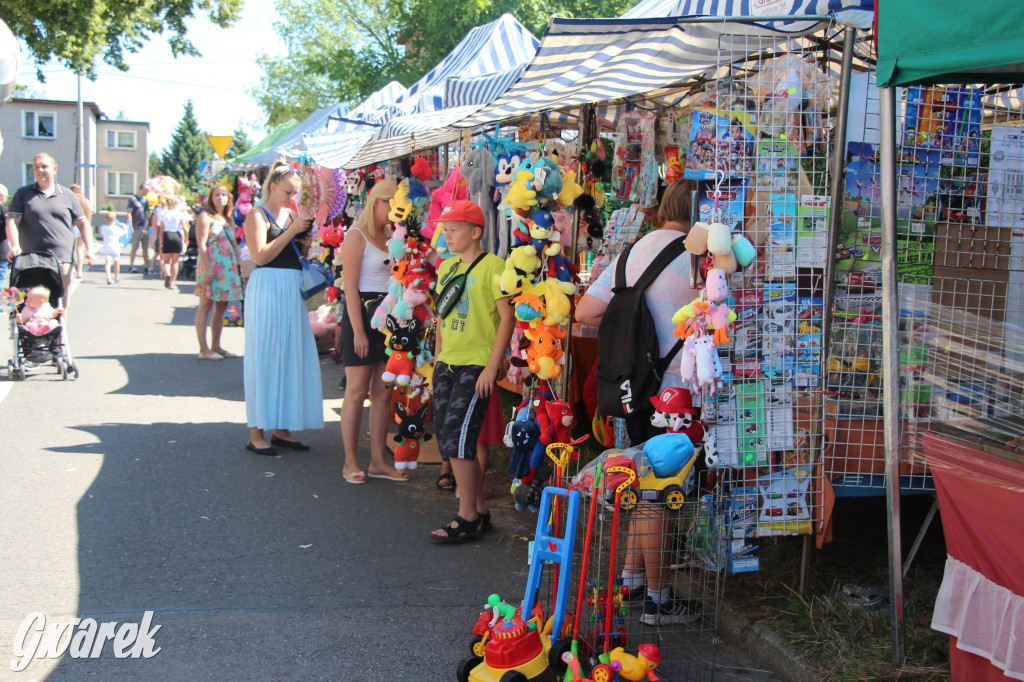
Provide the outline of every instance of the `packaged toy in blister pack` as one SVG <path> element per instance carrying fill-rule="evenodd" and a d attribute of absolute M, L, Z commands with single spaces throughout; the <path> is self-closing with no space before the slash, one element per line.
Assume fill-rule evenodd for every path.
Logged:
<path fill-rule="evenodd" d="M 616 131 L 616 142 L 612 181 L 616 199 L 635 202 L 639 202 L 646 194 L 649 198 L 651 185 L 656 191 L 657 175 L 657 165 L 654 161 L 655 141 L 655 118 L 653 113 L 638 111 L 624 113 L 620 118 Z"/>

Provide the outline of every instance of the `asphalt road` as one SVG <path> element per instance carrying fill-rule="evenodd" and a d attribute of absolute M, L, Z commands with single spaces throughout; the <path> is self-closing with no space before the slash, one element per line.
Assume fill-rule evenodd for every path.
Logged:
<path fill-rule="evenodd" d="M 82 378 L 64 383 L 50 368 L 33 372 L 25 382 L 0 382 L 0 679 L 29 680 L 453 680 L 456 663 L 464 656 L 470 629 L 488 594 L 496 592 L 518 603 L 525 583 L 527 539 L 532 536 L 536 515 L 514 512 L 503 497 L 494 504 L 496 531 L 478 542 L 440 547 L 426 538 L 430 530 L 450 520 L 456 509 L 452 495 L 433 490 L 437 467 L 421 467 L 406 484 L 371 479 L 361 487 L 344 483 L 338 425 L 340 368 L 323 359 L 325 429 L 301 435 L 314 450 L 268 459 L 244 450 L 246 436 L 241 360 L 199 361 L 192 322 L 195 302 L 190 282 L 168 291 L 159 280 L 124 273 L 119 285 L 107 286 L 99 266 L 74 291 L 68 325 Z M 139 623 L 147 610 L 154 611 L 156 656 L 148 659 L 117 659 L 109 642 L 99 659 L 36 659 L 24 673 L 10 670 L 16 631 L 30 612 L 42 612 L 51 624 L 76 617 Z M 749 661 L 723 648 L 718 659 L 729 670 L 753 668 Z M 227 328 L 224 346 L 243 352 L 243 329 Z M 4 365 L 12 350 L 4 332 L 0 360 Z M 719 679 L 770 679 L 761 673 Z"/>

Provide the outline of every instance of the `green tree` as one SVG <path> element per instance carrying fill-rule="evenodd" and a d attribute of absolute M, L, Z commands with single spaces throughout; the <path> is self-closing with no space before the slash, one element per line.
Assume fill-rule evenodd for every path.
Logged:
<path fill-rule="evenodd" d="M 239 155 L 250 149 L 253 145 L 244 129 L 240 126 L 233 131 L 233 139 L 225 158 L 231 158 Z"/>
<path fill-rule="evenodd" d="M 551 16 L 576 17 L 618 16 L 636 0 L 466 0 L 456 3 L 433 0 L 407 0 L 403 3 L 384 3 L 377 0 L 276 0 L 280 21 L 273 26 L 287 47 L 288 58 L 259 57 L 263 75 L 253 94 L 267 115 L 270 126 L 291 118 L 302 119 L 318 108 L 339 102 L 355 105 L 392 80 L 408 85 L 423 76 L 456 46 L 473 27 L 487 23 L 507 12 L 518 18 L 535 36 L 542 36 Z"/>
<path fill-rule="evenodd" d="M 183 190 L 190 190 L 199 186 L 200 182 L 199 173 L 199 162 L 215 158 L 215 154 L 204 132 L 199 127 L 195 117 L 192 103 L 189 99 L 185 106 L 183 115 L 176 128 L 169 145 L 161 157 L 160 162 L 161 172 L 174 178 L 182 185 Z"/>
<path fill-rule="evenodd" d="M 159 157 L 156 152 L 150 152 L 148 163 L 148 172 L 150 178 L 161 173 L 161 162 Z"/>
<path fill-rule="evenodd" d="M 95 79 L 97 57 L 120 70 L 126 70 L 125 53 L 136 53 L 154 35 L 164 35 L 174 55 L 200 55 L 187 36 L 186 21 L 198 12 L 205 13 L 216 26 L 229 27 L 239 16 L 243 0 L 23 0 L 19 2 L 0 0 L 0 14 L 16 36 L 24 41 L 38 66 L 54 58 L 78 73 Z"/>

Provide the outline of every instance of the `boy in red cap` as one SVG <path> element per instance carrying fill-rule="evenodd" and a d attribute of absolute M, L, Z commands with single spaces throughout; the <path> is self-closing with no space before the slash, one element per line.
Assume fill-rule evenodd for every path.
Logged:
<path fill-rule="evenodd" d="M 493 528 L 484 498 L 483 474 L 476 461 L 476 446 L 492 392 L 515 326 L 513 308 L 497 282 L 504 267 L 504 260 L 483 250 L 480 245 L 485 223 L 483 210 L 471 200 L 457 200 L 445 207 L 437 221 L 443 230 L 449 250 L 458 255 L 442 262 L 438 269 L 437 304 L 439 321 L 435 347 L 436 363 L 433 376 L 433 403 L 435 428 L 442 459 L 450 461 L 460 495 L 458 515 L 452 523 L 434 531 L 431 538 L 440 542 L 463 542 Z"/>

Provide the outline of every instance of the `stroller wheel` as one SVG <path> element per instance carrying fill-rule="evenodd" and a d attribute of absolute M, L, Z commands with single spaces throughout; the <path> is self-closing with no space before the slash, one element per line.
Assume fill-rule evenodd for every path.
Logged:
<path fill-rule="evenodd" d="M 73 370 L 74 378 L 77 380 L 79 377 L 79 370 L 77 364 L 78 363 L 72 363 L 71 368 L 72 372 Z"/>
<path fill-rule="evenodd" d="M 22 367 L 16 367 L 14 376 L 16 381 L 24 381 L 26 378 L 26 370 Z"/>
<path fill-rule="evenodd" d="M 57 358 L 56 362 L 57 364 L 58 370 L 63 380 L 67 380 L 68 376 L 68 368 L 63 358 Z"/>

